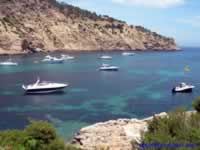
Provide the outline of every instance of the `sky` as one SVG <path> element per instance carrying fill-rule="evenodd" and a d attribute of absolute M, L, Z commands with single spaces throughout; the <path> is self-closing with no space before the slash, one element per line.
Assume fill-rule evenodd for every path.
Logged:
<path fill-rule="evenodd" d="M 151 30 L 159 33 L 166 36 L 173 37 L 176 41 L 179 46 L 200 47 L 200 0 L 57 0 L 62 1 L 79 7 L 85 9 L 89 10 L 98 14 L 104 15 L 108 15 L 117 19 L 125 21 L 129 24 L 136 25 L 140 25 Z"/>

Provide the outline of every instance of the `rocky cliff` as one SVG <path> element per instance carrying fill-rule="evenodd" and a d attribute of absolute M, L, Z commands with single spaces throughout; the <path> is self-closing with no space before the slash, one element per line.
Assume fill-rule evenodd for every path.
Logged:
<path fill-rule="evenodd" d="M 142 139 L 142 135 L 148 130 L 148 123 L 146 123 L 154 118 L 152 117 L 143 120 L 133 119 L 125 119 L 111 120 L 107 122 L 102 123 L 98 123 L 94 125 L 87 127 L 83 128 L 76 134 L 74 138 L 73 143 L 85 150 L 109 149 L 110 150 L 133 150 L 132 143 L 132 142 L 136 143 L 140 143 Z M 154 116 L 158 117 L 163 117 L 167 116 L 167 113 L 161 113 Z"/>
<path fill-rule="evenodd" d="M 161 118 L 166 117 L 169 115 L 167 113 L 163 112 L 164 113 L 156 114 L 151 117 L 142 120 L 136 119 L 124 119 L 112 120 L 105 122 L 94 124 L 94 125 L 83 128 L 74 136 L 73 142 L 76 146 L 81 148 L 85 150 L 99 150 L 103 149 L 108 150 L 106 149 L 113 150 L 135 150 L 144 149 L 139 146 L 142 142 L 144 133 L 148 131 L 148 122 L 153 120 L 153 117 L 157 117 Z M 195 111 L 187 111 L 185 116 L 190 116 L 195 113 L 197 112 Z"/>
<path fill-rule="evenodd" d="M 73 140 L 73 144 L 85 150 L 98 150 L 103 149 L 108 150 L 106 149 L 113 150 L 135 150 L 140 149 L 142 148 L 138 145 L 142 143 L 144 133 L 148 131 L 148 122 L 152 121 L 154 117 L 158 117 L 160 118 L 169 116 L 166 112 L 162 112 L 164 113 L 156 114 L 148 118 L 142 119 L 143 120 L 135 119 L 124 119 L 112 120 L 105 122 L 99 123 L 80 129 L 80 131 L 74 136 Z M 195 113 L 197 112 L 195 111 L 187 111 L 185 116 L 190 116 Z"/>
<path fill-rule="evenodd" d="M 15 53 L 24 53 L 40 51 L 69 50 L 79 51 L 97 50 L 150 50 L 148 49 L 157 50 L 176 50 L 177 48 L 174 39 L 162 36 L 156 33 L 139 26 L 128 25 L 128 24 L 122 21 L 106 16 L 97 15 L 88 11 L 63 3 L 59 3 L 55 0 L 0 0 L 0 53 L 6 53 L 10 54 Z"/>

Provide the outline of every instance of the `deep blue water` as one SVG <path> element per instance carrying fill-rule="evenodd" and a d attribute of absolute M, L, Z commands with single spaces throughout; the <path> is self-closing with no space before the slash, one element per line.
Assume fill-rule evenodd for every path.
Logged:
<path fill-rule="evenodd" d="M 73 54 L 77 59 L 68 61 L 63 64 L 44 64 L 39 62 L 45 56 L 41 54 L 18 56 L 12 56 L 13 60 L 20 62 L 18 67 L 0 67 L 0 129 L 21 129 L 28 124 L 30 119 L 39 120 L 47 120 L 54 124 L 61 135 L 67 138 L 71 137 L 76 131 L 82 127 L 98 122 L 119 118 L 141 118 L 149 116 L 155 113 L 172 110 L 179 106 L 184 106 L 190 109 L 193 100 L 200 95 L 200 50 L 192 48 L 186 48 L 182 51 L 178 52 L 137 52 L 135 56 L 123 57 L 120 52 L 116 52 L 102 53 L 113 56 L 113 60 L 107 60 L 107 63 L 120 66 L 120 72 L 100 72 L 96 69 L 103 63 L 99 57 L 103 54 L 99 52 L 85 53 L 77 53 Z M 66 89 L 64 93 L 49 95 L 25 95 L 20 85 L 35 82 L 38 76 L 44 80 L 51 81 L 66 82 L 70 84 L 70 87 Z M 192 94 L 179 94 L 173 95 L 171 92 L 172 87 L 182 81 L 193 84 L 197 87 Z M 189 65 L 190 72 L 184 73 L 184 67 Z M 0 61 L 6 60 L 9 57 L 1 56 Z M 54 56 L 59 56 L 59 53 L 55 53 Z"/>

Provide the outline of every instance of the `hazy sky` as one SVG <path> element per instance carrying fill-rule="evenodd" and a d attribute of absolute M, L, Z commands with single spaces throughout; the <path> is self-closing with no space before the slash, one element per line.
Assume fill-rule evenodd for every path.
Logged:
<path fill-rule="evenodd" d="M 180 46 L 200 46 L 200 0 L 58 0 L 63 1 L 70 4 L 95 12 L 98 14 L 108 15 L 118 19 L 124 20 L 129 24 L 137 25 L 141 25 L 152 30 L 167 36 L 174 37 Z"/>

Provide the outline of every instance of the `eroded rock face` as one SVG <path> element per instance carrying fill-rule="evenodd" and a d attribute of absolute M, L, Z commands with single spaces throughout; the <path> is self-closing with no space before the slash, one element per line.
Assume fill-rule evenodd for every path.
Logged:
<path fill-rule="evenodd" d="M 143 133 L 147 131 L 148 127 L 147 122 L 153 119 L 153 117 L 151 117 L 143 120 L 133 119 L 125 119 L 113 120 L 106 122 L 102 123 L 98 123 L 94 125 L 84 128 L 81 129 L 75 136 L 73 140 L 73 143 L 78 145 L 82 148 L 86 150 L 94 150 L 102 148 L 106 149 L 109 148 L 109 150 L 132 150 L 132 147 L 131 142 L 134 141 L 138 143 L 140 143 Z M 167 116 L 167 113 L 162 113 L 157 115 L 155 115 L 160 117 Z"/>
<path fill-rule="evenodd" d="M 26 53 L 32 51 L 32 48 L 39 48 L 47 51 L 50 50 L 86 50 L 84 51 L 93 50 L 139 50 L 146 50 L 150 49 L 159 50 L 176 50 L 177 48 L 175 41 L 171 38 L 165 37 L 139 26 L 130 26 L 124 22 L 112 18 L 107 16 L 99 16 L 94 13 L 65 4 L 60 4 L 54 0 L 1 0 L 0 5 L 0 53 L 20 53 L 24 52 Z M 24 49 L 22 42 L 25 40 L 30 41 L 30 37 L 35 40 L 28 42 L 31 49 Z M 3 39 L 6 39 L 7 44 Z"/>

